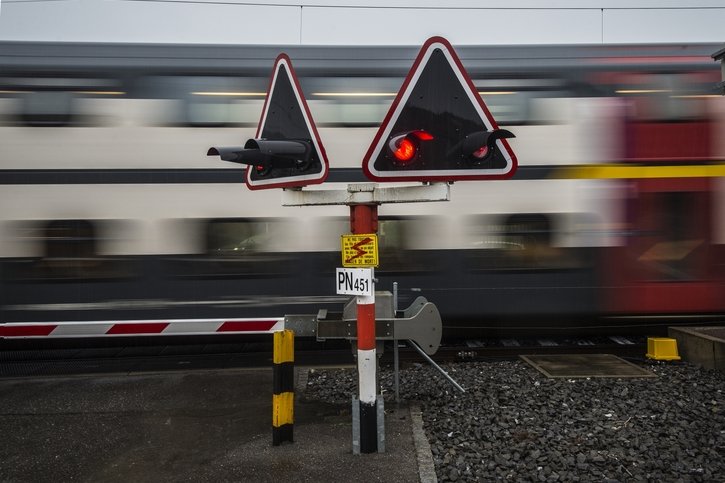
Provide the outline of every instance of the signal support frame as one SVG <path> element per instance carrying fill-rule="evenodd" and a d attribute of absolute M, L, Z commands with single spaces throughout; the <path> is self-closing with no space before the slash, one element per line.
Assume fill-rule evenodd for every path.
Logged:
<path fill-rule="evenodd" d="M 380 187 L 375 183 L 369 183 L 349 184 L 346 190 L 304 190 L 300 188 L 284 188 L 282 192 L 282 206 L 289 206 L 372 205 L 377 205 L 389 203 L 402 203 L 450 201 L 450 184 L 446 182 L 436 182 L 427 184 L 411 186 Z"/>
<path fill-rule="evenodd" d="M 304 190 L 300 188 L 285 188 L 282 193 L 282 206 L 309 206 L 342 205 L 349 206 L 351 227 L 354 234 L 377 233 L 377 208 L 382 203 L 399 203 L 445 201 L 450 201 L 450 185 L 446 182 L 435 183 L 410 186 L 379 188 L 376 183 L 349 184 L 346 190 Z M 379 432 L 377 404 L 383 399 L 377 397 L 376 348 L 375 280 L 373 279 L 372 296 L 357 296 L 355 302 L 357 314 L 356 324 L 358 371 L 359 439 L 354 439 L 353 444 L 362 453 L 372 453 L 384 450 L 379 443 L 385 437 Z M 354 425 L 358 426 L 358 421 L 354 421 Z"/>

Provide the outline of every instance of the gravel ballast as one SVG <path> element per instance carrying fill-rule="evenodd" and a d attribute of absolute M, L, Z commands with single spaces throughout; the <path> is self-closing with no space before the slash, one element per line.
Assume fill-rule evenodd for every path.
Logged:
<path fill-rule="evenodd" d="M 640 362 L 659 377 L 653 378 L 613 378 L 549 379 L 522 361 L 452 363 L 443 367 L 468 392 L 460 393 L 431 366 L 417 364 L 400 371 L 400 396 L 405 401 L 415 401 L 421 406 L 425 432 L 430 444 L 438 481 L 570 481 L 725 482 L 725 374 L 682 363 Z M 356 369 L 311 370 L 304 397 L 334 403 L 348 403 L 356 390 Z M 387 404 L 394 404 L 392 371 L 384 367 L 380 372 L 380 382 Z"/>

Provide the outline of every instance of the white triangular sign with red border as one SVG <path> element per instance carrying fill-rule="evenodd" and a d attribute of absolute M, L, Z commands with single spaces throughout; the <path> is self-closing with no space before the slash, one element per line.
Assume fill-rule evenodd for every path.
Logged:
<path fill-rule="evenodd" d="M 449 153 L 470 134 L 477 132 L 492 132 L 499 127 L 482 99 L 450 43 L 442 37 L 432 37 L 425 42 L 403 84 L 392 104 L 364 158 L 362 166 L 367 177 L 375 181 L 439 181 L 505 179 L 510 178 L 517 169 L 517 159 L 507 140 L 502 138 L 495 140 L 496 152 L 487 163 L 467 164 Z M 430 135 L 428 154 L 419 163 L 408 166 L 397 166 L 390 159 L 388 151 L 392 139 L 405 132 L 424 132 Z"/>
<path fill-rule="evenodd" d="M 273 72 L 255 138 L 260 139 L 286 140 L 301 139 L 311 142 L 313 167 L 311 172 L 298 174 L 293 171 L 282 172 L 275 177 L 258 176 L 254 166 L 248 166 L 246 173 L 246 184 L 251 189 L 297 187 L 324 182 L 329 172 L 329 165 L 324 148 L 289 57 L 285 54 L 280 54 L 275 61 Z"/>

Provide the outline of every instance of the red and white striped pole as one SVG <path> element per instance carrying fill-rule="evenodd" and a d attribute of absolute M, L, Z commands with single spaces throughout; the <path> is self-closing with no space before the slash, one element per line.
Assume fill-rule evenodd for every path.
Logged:
<path fill-rule="evenodd" d="M 377 416 L 376 397 L 377 393 L 376 368 L 375 303 L 375 293 L 373 285 L 372 296 L 357 296 L 357 355 L 359 390 L 360 428 L 360 453 L 373 453 L 377 451 Z M 377 205 L 351 205 L 350 210 L 352 234 L 371 234 L 377 232 Z"/>
<path fill-rule="evenodd" d="M 0 322 L 0 339 L 61 338 L 86 338 L 105 337 L 197 335 L 226 334 L 265 334 L 284 330 L 284 318 L 243 318 L 239 319 L 177 319 L 155 320 L 112 320 L 90 321 L 34 322 Z"/>

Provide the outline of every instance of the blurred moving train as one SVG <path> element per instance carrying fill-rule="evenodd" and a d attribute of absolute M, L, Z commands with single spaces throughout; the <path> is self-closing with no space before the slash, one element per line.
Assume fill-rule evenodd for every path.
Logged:
<path fill-rule="evenodd" d="M 34 43 L 0 42 L 0 322 L 182 319 L 275 316 L 340 309 L 345 298 L 334 294 L 334 269 L 340 265 L 340 235 L 350 231 L 346 207 L 282 208 L 279 190 L 250 191 L 244 186 L 242 170 L 205 155 L 209 145 L 235 145 L 255 135 L 274 58 L 283 50 L 291 57 L 330 160 L 329 181 L 312 189 L 340 188 L 364 181 L 360 162 L 418 50 L 414 47 L 265 47 Z M 654 331 L 673 320 L 702 323 L 725 314 L 725 101 L 716 90 L 721 70 L 710 56 L 720 45 L 531 46 L 461 47 L 456 51 L 499 125 L 517 135 L 511 142 L 520 164 L 513 180 L 455 183 L 450 202 L 381 206 L 379 229 L 381 247 L 378 290 L 390 290 L 394 281 L 401 286 L 401 308 L 420 293 L 436 304 L 442 313 L 446 335 L 460 333 L 482 336 L 518 331 Z"/>

